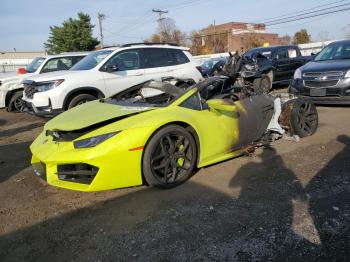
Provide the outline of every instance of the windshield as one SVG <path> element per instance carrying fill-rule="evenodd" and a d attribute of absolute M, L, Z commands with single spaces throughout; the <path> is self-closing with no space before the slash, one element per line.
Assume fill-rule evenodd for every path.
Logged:
<path fill-rule="evenodd" d="M 175 79 L 173 80 L 161 82 L 159 81 L 148 81 L 132 87 L 111 97 L 104 100 L 107 103 L 115 104 L 124 106 L 133 107 L 165 107 L 169 105 L 185 93 L 188 88 L 194 83 L 190 81 L 187 83 L 183 81 L 179 81 Z"/>
<path fill-rule="evenodd" d="M 350 42 L 344 42 L 346 43 L 332 44 L 327 46 L 315 57 L 314 61 L 336 60 L 339 59 L 350 59 Z"/>
<path fill-rule="evenodd" d="M 105 58 L 111 53 L 112 53 L 112 50 L 99 50 L 101 51 L 97 51 L 90 54 L 81 60 L 70 69 L 71 70 L 89 70 L 95 67 Z"/>
<path fill-rule="evenodd" d="M 210 59 L 206 61 L 201 65 L 202 69 L 207 70 L 211 70 L 216 64 L 220 62 L 224 64 L 227 60 L 227 58 L 217 58 L 213 59 Z"/>
<path fill-rule="evenodd" d="M 245 53 L 244 56 L 246 58 L 251 59 L 262 58 L 266 59 L 271 59 L 271 49 L 266 48 L 260 49 L 254 49 Z"/>
<path fill-rule="evenodd" d="M 28 66 L 27 64 L 26 71 L 28 73 L 34 73 L 39 67 L 43 62 L 46 59 L 42 57 L 36 57 L 36 58 L 32 60 L 32 61 Z"/>

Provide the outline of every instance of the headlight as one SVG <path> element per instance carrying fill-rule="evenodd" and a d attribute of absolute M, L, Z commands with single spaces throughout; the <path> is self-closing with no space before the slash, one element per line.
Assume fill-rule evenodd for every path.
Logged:
<path fill-rule="evenodd" d="M 348 70 L 345 75 L 344 78 L 350 78 L 350 70 Z"/>
<path fill-rule="evenodd" d="M 61 79 L 52 81 L 45 82 L 41 82 L 37 83 L 36 88 L 36 89 L 38 92 L 42 92 L 47 91 L 54 88 L 55 87 L 59 86 L 63 81 L 64 83 L 64 79 Z"/>
<path fill-rule="evenodd" d="M 255 65 L 252 65 L 246 64 L 245 67 L 246 70 L 252 71 L 256 69 Z"/>
<path fill-rule="evenodd" d="M 118 132 L 114 132 L 101 135 L 84 139 L 80 140 L 74 142 L 74 147 L 77 148 L 89 148 L 94 147 L 99 144 L 108 139 L 121 132 L 122 131 L 116 131 Z"/>
<path fill-rule="evenodd" d="M 301 79 L 301 71 L 299 67 L 295 72 L 294 75 L 294 79 Z"/>

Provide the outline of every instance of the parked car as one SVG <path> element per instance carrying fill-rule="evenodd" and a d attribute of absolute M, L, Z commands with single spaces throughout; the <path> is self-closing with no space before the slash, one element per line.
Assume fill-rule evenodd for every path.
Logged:
<path fill-rule="evenodd" d="M 18 73 L 15 72 L 6 74 L 0 75 L 0 109 L 5 107 L 10 111 L 22 111 L 24 105 L 22 100 L 23 92 L 23 86 L 22 82 L 25 78 L 40 74 L 57 71 L 66 70 L 70 69 L 74 65 L 88 54 L 87 52 L 81 52 L 77 53 L 65 53 L 57 55 L 50 55 L 39 57 L 34 58 L 30 64 L 25 68 L 20 68 Z"/>
<path fill-rule="evenodd" d="M 213 76 L 218 73 L 222 71 L 223 68 L 227 61 L 228 57 L 219 57 L 215 58 L 211 58 L 203 62 L 200 66 L 200 70 L 202 74 L 203 77 L 206 77 Z"/>
<path fill-rule="evenodd" d="M 299 47 L 295 45 L 287 45 L 285 46 L 278 46 L 255 48 L 248 51 L 244 54 L 244 58 L 252 60 L 256 62 L 262 73 L 265 80 L 261 80 L 266 82 L 270 90 L 273 84 L 286 84 L 288 85 L 293 78 L 293 75 L 296 69 L 300 67 L 312 59 L 310 56 L 305 57 L 301 55 Z"/>
<path fill-rule="evenodd" d="M 166 82 L 150 81 L 131 87 L 109 98 L 93 101 L 67 111 L 49 121 L 45 126 L 43 131 L 30 146 L 34 170 L 37 175 L 51 185 L 74 190 L 87 191 L 96 191 L 135 186 L 145 184 L 161 188 L 171 188 L 179 185 L 191 177 L 196 169 L 236 157 L 285 132 L 295 133 L 303 137 L 311 135 L 317 130 L 318 116 L 316 108 L 313 103 L 287 94 L 283 97 L 255 93 L 247 89 L 234 89 L 230 78 L 216 75 L 187 88 Z M 308 109 L 313 118 L 304 119 L 303 109 Z M 308 130 L 299 121 L 307 122 Z"/>
<path fill-rule="evenodd" d="M 350 104 L 350 40 L 339 41 L 334 42 L 326 46 L 314 59 L 314 60 L 301 67 L 295 72 L 293 80 L 289 88 L 290 93 L 297 94 L 303 96 L 310 97 L 316 104 Z"/>
<path fill-rule="evenodd" d="M 143 44 L 129 44 L 119 47 L 106 48 L 92 53 L 83 59 L 68 71 L 62 72 L 56 72 L 40 76 L 36 76 L 24 81 L 24 99 L 28 108 L 33 111 L 36 115 L 43 116 L 51 116 L 86 102 L 100 98 L 108 97 L 135 85 L 150 79 L 159 79 L 170 76 L 175 77 L 191 79 L 197 83 L 202 77 L 199 71 L 194 64 L 193 59 L 187 48 L 169 44 Z"/>

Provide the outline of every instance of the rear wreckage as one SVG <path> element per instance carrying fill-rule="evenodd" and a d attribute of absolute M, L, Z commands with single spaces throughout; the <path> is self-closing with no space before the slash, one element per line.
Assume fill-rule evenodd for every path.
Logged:
<path fill-rule="evenodd" d="M 269 142 L 279 137 L 285 132 L 302 137 L 311 135 L 317 130 L 318 118 L 316 109 L 312 102 L 288 94 L 275 96 L 256 92 L 249 86 L 236 86 L 232 84 L 232 78 L 225 76 L 216 76 L 194 85 L 190 80 L 166 79 L 160 82 L 150 81 L 135 86 L 112 97 L 83 104 L 58 116 L 47 123 L 43 131 L 30 147 L 32 154 L 32 162 L 36 174 L 52 185 L 74 190 L 87 191 L 95 191 L 135 186 L 145 184 L 162 188 L 170 188 L 181 184 L 193 175 L 195 168 L 199 168 L 241 155 L 255 147 Z"/>

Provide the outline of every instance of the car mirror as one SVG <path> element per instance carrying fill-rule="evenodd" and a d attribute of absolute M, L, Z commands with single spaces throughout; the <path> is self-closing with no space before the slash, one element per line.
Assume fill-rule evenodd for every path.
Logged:
<path fill-rule="evenodd" d="M 106 68 L 106 72 L 112 73 L 111 72 L 119 71 L 118 70 L 118 66 L 116 65 L 108 65 Z"/>
<path fill-rule="evenodd" d="M 207 101 L 207 105 L 210 106 L 208 107 L 217 111 L 225 111 L 232 112 L 236 110 L 236 108 L 234 104 L 227 103 L 225 100 L 221 99 L 212 99 Z"/>

